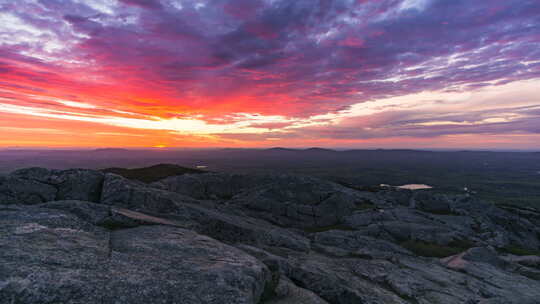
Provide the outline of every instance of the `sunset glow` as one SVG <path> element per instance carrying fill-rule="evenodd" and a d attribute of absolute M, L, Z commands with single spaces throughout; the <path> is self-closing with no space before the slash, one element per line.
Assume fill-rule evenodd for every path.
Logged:
<path fill-rule="evenodd" d="M 465 148 L 540 149 L 540 0 L 447 1 L 443 0 L 196 0 L 0 0 L 0 147 L 258 147 L 279 146 L 302 147 Z"/>

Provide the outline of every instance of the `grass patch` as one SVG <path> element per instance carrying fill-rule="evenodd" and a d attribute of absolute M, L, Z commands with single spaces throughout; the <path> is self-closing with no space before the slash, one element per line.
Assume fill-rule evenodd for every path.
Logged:
<path fill-rule="evenodd" d="M 454 241 L 446 245 L 442 245 L 420 241 L 409 240 L 399 244 L 410 251 L 419 256 L 428 257 L 434 257 L 441 258 L 451 256 L 462 252 L 474 246 L 474 244 L 468 241 L 462 240 L 458 241 Z"/>
<path fill-rule="evenodd" d="M 441 215 L 456 216 L 460 214 L 454 212 L 450 210 L 421 210 L 424 212 L 433 214 L 437 215 Z"/>
<path fill-rule="evenodd" d="M 304 231 L 308 233 L 315 233 L 328 231 L 332 230 L 351 231 L 355 230 L 347 226 L 341 225 L 331 225 L 329 226 L 317 227 L 313 227 L 305 228 Z"/>
<path fill-rule="evenodd" d="M 470 248 L 475 247 L 475 243 L 472 242 L 468 240 L 464 240 L 454 240 L 449 243 L 450 248 L 451 247 L 460 248 L 464 250 L 466 250 Z"/>
<path fill-rule="evenodd" d="M 540 250 L 535 250 L 514 246 L 510 246 L 505 248 L 500 249 L 500 251 L 506 253 L 521 256 L 540 256 Z"/>
<path fill-rule="evenodd" d="M 375 209 L 375 205 L 373 203 L 369 202 L 360 202 L 362 203 L 357 203 L 355 206 L 355 210 L 371 210 Z"/>

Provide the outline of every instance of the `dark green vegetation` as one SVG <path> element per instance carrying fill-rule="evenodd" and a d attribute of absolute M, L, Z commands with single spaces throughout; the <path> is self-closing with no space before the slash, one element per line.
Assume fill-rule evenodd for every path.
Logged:
<path fill-rule="evenodd" d="M 88 151 L 0 150 L 0 172 L 8 172 L 18 168 L 36 166 L 64 169 L 77 167 L 95 169 L 115 167 L 133 168 L 151 166 L 160 163 L 170 163 L 188 167 L 206 165 L 210 171 L 245 173 L 297 173 L 320 177 L 357 187 L 376 189 L 379 184 L 401 185 L 406 184 L 426 184 L 436 187 L 430 191 L 456 194 L 465 193 L 464 187 L 468 188 L 470 194 L 495 203 L 539 208 L 540 204 L 540 153 L 526 152 L 494 152 L 472 151 L 438 152 L 406 150 L 362 150 L 336 151 L 325 149 L 314 149 L 300 150 L 276 148 L 264 150 L 242 149 L 198 150 L 139 150 L 105 149 Z"/>
<path fill-rule="evenodd" d="M 136 180 L 143 182 L 148 183 L 154 182 L 171 176 L 175 176 L 185 174 L 191 174 L 204 173 L 205 171 L 200 170 L 191 168 L 187 168 L 175 165 L 165 164 L 161 164 L 153 166 L 142 168 L 129 169 L 121 168 L 111 168 L 100 170 L 107 173 L 113 173 L 124 177 L 129 179 Z"/>
<path fill-rule="evenodd" d="M 356 210 L 371 210 L 375 208 L 376 207 L 373 203 L 369 202 L 361 202 L 356 204 Z"/>
<path fill-rule="evenodd" d="M 540 256 L 540 250 L 534 250 L 518 247 L 512 246 L 514 247 L 507 247 L 501 250 L 502 252 L 520 256 L 532 256 L 530 255 Z"/>
<path fill-rule="evenodd" d="M 429 243 L 420 241 L 409 240 L 399 244 L 403 247 L 409 250 L 415 254 L 419 256 L 428 257 L 436 257 L 441 258 L 451 256 L 462 252 L 474 246 L 474 244 L 470 242 L 466 241 L 454 241 L 446 245 L 442 245 L 433 243 Z"/>

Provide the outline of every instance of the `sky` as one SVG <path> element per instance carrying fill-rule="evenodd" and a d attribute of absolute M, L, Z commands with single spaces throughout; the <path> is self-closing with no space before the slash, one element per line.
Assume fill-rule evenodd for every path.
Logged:
<path fill-rule="evenodd" d="M 143 0 L 0 0 L 0 147 L 287 147 L 398 148 L 540 149 L 540 0 Z"/>

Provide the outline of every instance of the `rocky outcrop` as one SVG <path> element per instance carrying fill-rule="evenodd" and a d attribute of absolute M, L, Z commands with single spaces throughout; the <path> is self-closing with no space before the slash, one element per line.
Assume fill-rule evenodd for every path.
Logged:
<path fill-rule="evenodd" d="M 322 227 L 336 224 L 341 221 L 342 217 L 357 209 L 365 206 L 371 199 L 375 199 L 371 194 L 358 192 L 331 182 L 324 181 L 306 176 L 282 175 L 260 175 L 250 176 L 234 174 L 212 173 L 207 174 L 185 175 L 167 178 L 152 185 L 155 187 L 200 199 L 227 200 L 229 205 L 239 207 L 248 214 L 268 221 L 277 225 L 302 228 L 311 227 Z"/>
<path fill-rule="evenodd" d="M 539 240 L 538 211 L 500 207 L 468 197 L 385 189 L 374 192 L 365 192 L 306 176 L 276 175 L 256 176 L 210 173 L 172 177 L 150 184 L 129 180 L 117 175 L 85 170 L 53 170 L 33 168 L 17 171 L 0 179 L 0 303 L 264 303 L 268 304 L 335 303 L 537 303 L 540 296 Z M 530 254 L 518 256 L 509 252 Z"/>
<path fill-rule="evenodd" d="M 108 174 L 105 179 L 103 191 L 102 203 L 151 213 L 161 217 L 173 220 L 183 226 L 228 243 L 237 243 L 260 244 L 285 247 L 304 251 L 309 249 L 309 242 L 306 238 L 280 227 L 274 226 L 263 220 L 241 215 L 226 212 L 215 203 L 199 201 L 189 197 L 173 192 L 153 188 L 142 184 L 127 180 L 119 176 Z"/>
<path fill-rule="evenodd" d="M 277 225 L 302 228 L 317 227 L 324 227 L 339 224 L 345 216 L 358 209 L 362 208 L 367 204 L 373 204 L 370 200 L 373 196 L 369 193 L 363 193 L 329 182 L 305 176 L 278 175 L 274 177 L 271 183 L 249 189 L 234 197 L 232 204 L 242 207 L 248 214 L 265 219 Z"/>
<path fill-rule="evenodd" d="M 343 218 L 343 222 L 346 227 L 360 231 L 365 234 L 395 242 L 402 242 L 408 240 L 416 240 L 444 245 L 464 241 L 475 244 L 500 248 L 512 246 L 535 249 L 540 247 L 538 235 L 540 235 L 540 227 L 530 221 L 526 218 L 498 208 L 491 204 L 464 197 L 457 197 L 435 196 L 432 201 L 442 200 L 453 213 L 443 214 L 427 212 L 425 202 L 419 209 L 400 206 L 393 206 L 377 210 L 357 211 Z M 436 201 L 435 205 L 440 207 L 442 203 Z"/>
<path fill-rule="evenodd" d="M 110 174 L 105 175 L 101 197 L 101 203 L 109 205 L 119 206 L 135 210 L 143 210 L 161 213 L 176 213 L 182 209 L 182 203 L 188 202 L 195 203 L 197 202 L 192 198 L 168 191 L 162 191 L 155 188 L 151 188 L 140 182 L 128 180 L 118 175 Z"/>
<path fill-rule="evenodd" d="M 274 179 L 270 176 L 259 175 L 251 176 L 237 174 L 217 173 L 204 173 L 202 174 L 186 174 L 167 178 L 152 184 L 154 187 L 182 194 L 198 199 L 221 199 L 228 200 L 248 189 L 271 183 Z"/>
<path fill-rule="evenodd" d="M 271 278 L 269 270 L 261 262 L 237 249 L 192 231 L 170 226 L 141 226 L 134 228 L 110 230 L 95 226 L 76 215 L 56 209 L 17 206 L 4 208 L 0 211 L 0 245 L 3 249 L 0 253 L 0 303 L 182 303 L 259 303 Z M 92 219 L 83 214 L 82 218 Z"/>
<path fill-rule="evenodd" d="M 0 180 L 0 201 L 4 204 L 36 204 L 55 200 L 57 192 L 57 188 L 52 185 L 41 183 L 37 181 L 18 178 L 16 177 L 8 177 Z"/>
<path fill-rule="evenodd" d="M 80 200 L 94 202 L 99 202 L 101 198 L 101 193 L 104 176 L 102 173 L 96 171 L 79 169 L 67 170 L 63 171 L 40 168 L 19 169 L 3 179 L 0 179 L 0 200 L 5 203 L 22 204 L 33 204 L 57 200 Z"/>

